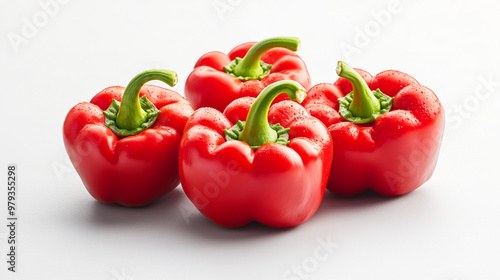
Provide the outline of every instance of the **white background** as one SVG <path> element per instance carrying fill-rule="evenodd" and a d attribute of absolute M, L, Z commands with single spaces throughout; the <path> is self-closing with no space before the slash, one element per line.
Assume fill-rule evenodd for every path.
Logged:
<path fill-rule="evenodd" d="M 485 280 L 500 279 L 499 137 L 500 79 L 500 6 L 498 1 L 401 1 L 390 7 L 390 1 L 257 1 L 231 0 L 179 1 L 69 1 L 65 4 L 48 0 L 12 1 L 2 0 L 0 7 L 0 136 L 0 219 L 0 279 L 137 279 L 370 279 Z M 133 209 L 99 204 L 87 192 L 67 158 L 62 139 L 62 124 L 66 114 L 76 103 L 90 100 L 97 92 L 111 85 L 125 85 L 137 73 L 150 68 L 163 68 L 178 71 L 179 83 L 173 89 L 183 94 L 184 81 L 200 55 L 213 50 L 227 52 L 240 43 L 259 40 L 275 36 L 298 36 L 303 47 L 297 52 L 306 62 L 314 84 L 336 81 L 335 64 L 340 59 L 374 74 L 387 69 L 396 69 L 408 73 L 437 94 L 447 113 L 446 132 L 437 167 L 432 178 L 416 191 L 398 198 L 363 195 L 352 199 L 338 198 L 327 192 L 318 212 L 305 224 L 292 229 L 278 230 L 254 224 L 238 229 L 226 229 L 215 225 L 193 210 L 187 220 L 181 214 L 180 208 L 194 209 L 180 187 L 148 207 Z M 7 189 L 7 164 L 18 165 L 18 273 L 7 272 Z M 336 245 L 327 250 L 320 245 L 328 242 Z"/>

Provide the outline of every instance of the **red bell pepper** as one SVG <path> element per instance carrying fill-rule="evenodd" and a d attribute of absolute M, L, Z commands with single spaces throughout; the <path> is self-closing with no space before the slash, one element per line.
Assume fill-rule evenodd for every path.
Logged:
<path fill-rule="evenodd" d="M 436 165 L 444 128 L 444 111 L 436 95 L 429 89 L 421 85 L 412 77 L 404 73 L 392 70 L 384 71 L 373 77 L 365 71 L 353 69 L 343 62 L 339 62 L 336 73 L 341 77 L 333 84 L 326 83 L 317 85 L 311 88 L 303 105 L 309 113 L 322 121 L 328 128 L 333 140 L 335 149 L 327 189 L 336 194 L 347 196 L 358 194 L 366 189 L 371 189 L 378 193 L 389 196 L 398 196 L 412 191 L 420 186 L 430 178 Z"/>
<path fill-rule="evenodd" d="M 271 103 L 280 94 L 284 92 L 293 100 L 301 102 L 307 93 L 299 83 L 292 81 L 280 81 L 267 86 L 257 98 L 247 97 L 235 100 L 226 109 L 224 114 L 212 108 L 202 108 L 195 111 L 188 121 L 181 141 L 179 155 L 179 168 L 181 183 L 185 193 L 201 213 L 217 224 L 227 227 L 237 227 L 242 226 L 254 220 L 272 227 L 291 227 L 304 223 L 314 214 L 321 202 L 330 168 L 333 147 L 330 136 L 325 126 L 318 120 L 310 116 L 300 104 L 287 100 L 276 103 L 270 108 Z"/>
<path fill-rule="evenodd" d="M 268 85 L 281 80 L 294 80 L 300 83 L 304 88 L 309 89 L 311 85 L 309 73 L 304 62 L 294 51 L 298 50 L 300 43 L 299 38 L 287 37 L 278 37 L 264 40 L 258 43 L 252 42 L 241 44 L 230 51 L 228 55 L 217 51 L 210 52 L 202 56 L 195 65 L 194 69 L 186 80 L 184 93 L 195 109 L 202 107 L 212 107 L 222 112 L 230 102 L 238 98 L 248 96 L 255 97 Z M 283 94 L 275 102 L 288 98 Z"/>
<path fill-rule="evenodd" d="M 150 80 L 161 80 L 173 87 L 177 81 L 176 72 L 163 70 L 150 70 L 137 75 L 126 88 L 115 86 L 104 89 L 88 102 L 79 103 L 70 110 L 66 117 L 63 128 L 64 143 L 70 159 L 88 191 L 96 200 L 106 203 L 116 203 L 128 206 L 139 206 L 147 204 L 175 188 L 179 184 L 178 167 L 178 149 L 185 123 L 194 110 L 186 99 L 174 91 L 153 85 L 143 85 Z"/>

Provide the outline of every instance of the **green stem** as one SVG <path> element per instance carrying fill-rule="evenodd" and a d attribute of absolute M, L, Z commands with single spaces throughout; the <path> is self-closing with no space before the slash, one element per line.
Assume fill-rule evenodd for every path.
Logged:
<path fill-rule="evenodd" d="M 139 97 L 141 87 L 147 82 L 153 80 L 159 80 L 164 82 L 173 87 L 177 82 L 177 75 L 174 71 L 164 70 L 149 70 L 141 73 L 132 79 L 125 89 L 121 103 L 113 99 L 109 107 L 103 112 L 105 119 L 105 125 L 119 137 L 124 137 L 138 134 L 153 125 L 160 114 L 160 110 L 157 109 L 153 103 L 148 100 L 146 96 Z"/>
<path fill-rule="evenodd" d="M 282 81 L 276 82 L 266 87 L 258 96 L 250 109 L 242 131 L 239 135 L 238 140 L 245 142 L 252 147 L 259 147 L 266 143 L 275 143 L 278 138 L 277 132 L 268 124 L 268 111 L 274 99 L 281 93 L 286 93 L 290 99 L 298 102 L 302 102 L 306 96 L 306 91 L 300 84 L 294 81 L 286 80 Z"/>
<path fill-rule="evenodd" d="M 275 37 L 260 41 L 250 48 L 246 55 L 241 59 L 236 59 L 229 65 L 224 68 L 226 72 L 242 80 L 256 79 L 260 79 L 267 75 L 271 67 L 271 65 L 261 62 L 262 56 L 270 49 L 279 47 L 286 48 L 293 51 L 297 51 L 300 46 L 300 40 L 295 37 Z"/>
<path fill-rule="evenodd" d="M 379 112 L 381 108 L 379 100 L 374 95 L 369 87 L 360 74 L 347 64 L 345 62 L 339 61 L 337 66 L 336 71 L 338 75 L 347 79 L 351 82 L 353 89 L 353 97 L 349 109 L 355 117 L 366 118 L 372 116 L 375 112 Z"/>
<path fill-rule="evenodd" d="M 358 124 L 366 124 L 374 121 L 381 115 L 390 111 L 392 104 L 394 98 L 386 95 L 378 89 L 372 91 L 362 77 L 352 68 L 344 62 L 339 61 L 336 70 L 338 75 L 347 79 L 352 83 L 353 91 L 343 97 L 338 99 L 339 105 L 339 112 L 343 119 Z"/>
<path fill-rule="evenodd" d="M 145 110 L 141 106 L 139 95 L 141 87 L 146 83 L 152 80 L 159 80 L 164 82 L 170 86 L 174 86 L 177 82 L 177 75 L 174 71 L 164 70 L 148 70 L 139 74 L 132 79 L 125 89 L 117 116 L 116 117 L 116 125 L 120 128 L 129 130 L 133 130 L 141 126 L 147 120 L 148 116 Z"/>

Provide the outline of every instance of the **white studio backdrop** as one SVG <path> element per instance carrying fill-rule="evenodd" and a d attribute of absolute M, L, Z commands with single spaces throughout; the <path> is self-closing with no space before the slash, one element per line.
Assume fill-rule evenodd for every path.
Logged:
<path fill-rule="evenodd" d="M 500 104 L 500 37 L 498 33 L 500 4 L 496 1 L 420 1 L 398 0 L 362 1 L 254 1 L 232 0 L 164 1 L 121 1 L 91 2 L 68 0 L 4 1 L 0 1 L 0 83 L 1 87 L 0 190 L 0 279 L 73 279 L 134 280 L 157 279 L 419 279 L 433 280 L 500 279 L 500 214 L 498 169 L 500 126 L 498 119 Z M 198 213 L 179 187 L 148 207 L 132 209 L 98 203 L 88 194 L 66 155 L 62 139 L 62 124 L 69 109 L 80 101 L 88 101 L 101 90 L 112 85 L 125 85 L 138 73 L 149 68 L 162 68 L 177 71 L 180 82 L 172 88 L 183 95 L 184 83 L 198 58 L 206 52 L 218 50 L 226 53 L 240 43 L 265 39 L 274 36 L 294 36 L 302 39 L 299 54 L 307 64 L 313 84 L 336 81 L 335 66 L 339 59 L 374 74 L 391 68 L 408 73 L 437 94 L 446 110 L 446 129 L 437 168 L 432 178 L 412 193 L 394 199 L 367 194 L 352 198 L 339 198 L 327 192 L 317 213 L 306 223 L 295 228 L 279 230 L 256 224 L 237 229 L 220 228 Z M 17 272 L 8 271 L 9 238 L 7 192 L 7 168 L 11 163 L 17 166 Z"/>

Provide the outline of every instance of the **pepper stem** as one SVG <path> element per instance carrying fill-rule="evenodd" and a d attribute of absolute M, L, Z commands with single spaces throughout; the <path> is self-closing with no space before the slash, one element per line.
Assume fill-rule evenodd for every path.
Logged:
<path fill-rule="evenodd" d="M 153 80 L 159 80 L 164 82 L 173 87 L 177 82 L 177 76 L 176 72 L 167 70 L 147 70 L 134 77 L 125 88 L 121 103 L 113 99 L 111 104 L 103 113 L 105 117 L 105 125 L 114 132 L 117 136 L 124 137 L 134 135 L 139 133 L 153 125 L 160 113 L 153 103 L 148 100 L 146 96 L 139 97 L 141 87 L 147 82 Z"/>
<path fill-rule="evenodd" d="M 253 148 L 257 148 L 267 143 L 275 143 L 278 138 L 278 133 L 272 128 L 268 122 L 268 111 L 274 99 L 281 93 L 286 93 L 291 100 L 301 103 L 306 96 L 306 91 L 299 83 L 289 80 L 283 80 L 274 83 L 266 87 L 257 97 L 250 109 L 245 123 L 243 129 L 239 135 L 238 140 L 245 142 Z"/>
<path fill-rule="evenodd" d="M 360 74 L 345 62 L 339 61 L 337 66 L 336 71 L 338 75 L 347 79 L 351 82 L 353 89 L 353 99 L 349 107 L 349 111 L 350 110 L 354 116 L 361 117 L 365 118 L 371 116 L 375 112 L 380 111 L 380 103 L 377 99 L 373 94 L 371 90 Z"/>
<path fill-rule="evenodd" d="M 353 91 L 343 98 L 339 98 L 339 111 L 343 118 L 354 123 L 362 124 L 373 121 L 382 114 L 389 111 L 392 105 L 393 98 L 390 97 L 382 93 L 379 89 L 372 91 L 361 75 L 345 62 L 339 61 L 335 72 L 340 76 L 349 80 L 352 85 Z"/>
<path fill-rule="evenodd" d="M 271 65 L 263 63 L 261 60 L 262 56 L 270 49 L 280 47 L 295 51 L 299 50 L 300 44 L 300 40 L 295 37 L 275 37 L 260 41 L 250 48 L 246 55 L 242 58 L 237 58 L 227 66 L 225 68 L 226 73 L 230 74 L 241 80 L 260 79 L 269 74 Z"/>
<path fill-rule="evenodd" d="M 146 111 L 142 109 L 139 96 L 140 90 L 143 85 L 149 81 L 154 80 L 159 80 L 164 82 L 170 86 L 174 86 L 177 82 L 177 75 L 174 71 L 164 70 L 147 70 L 134 77 L 129 83 L 125 89 L 116 119 L 116 124 L 119 128 L 123 128 L 129 130 L 133 130 L 141 126 L 146 121 L 147 117 Z"/>

